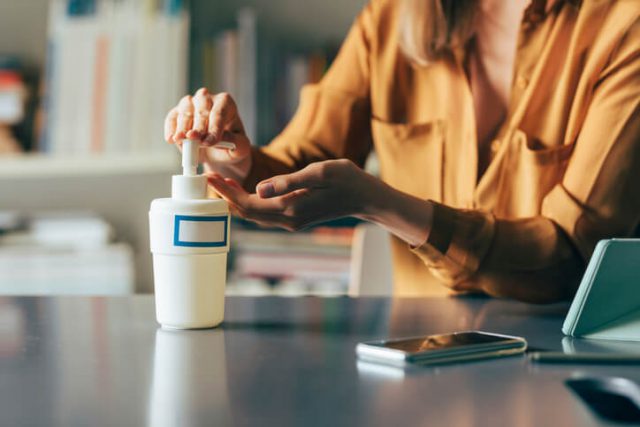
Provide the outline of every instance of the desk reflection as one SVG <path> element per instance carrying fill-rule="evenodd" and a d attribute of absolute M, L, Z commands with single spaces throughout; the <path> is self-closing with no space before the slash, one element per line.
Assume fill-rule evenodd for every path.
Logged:
<path fill-rule="evenodd" d="M 153 372 L 153 376 L 151 384 L 148 425 L 155 427 L 188 425 L 192 426 L 230 423 L 231 417 L 229 406 L 224 334 L 223 329 L 195 331 L 179 331 L 160 328 L 156 331 Z"/>

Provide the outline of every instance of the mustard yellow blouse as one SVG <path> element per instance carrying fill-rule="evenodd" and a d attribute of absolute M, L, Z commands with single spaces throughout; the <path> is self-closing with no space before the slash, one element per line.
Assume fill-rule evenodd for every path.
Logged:
<path fill-rule="evenodd" d="M 269 146 L 253 151 L 253 167 L 244 185 L 252 190 L 259 180 L 301 168 L 314 161 L 346 157 L 361 165 L 373 148 L 380 160 L 381 178 L 396 189 L 436 203 L 432 230 L 425 244 L 415 249 L 393 238 L 396 295 L 431 295 L 449 292 L 442 282 L 459 291 L 477 283 L 494 295 L 514 295 L 507 288 L 521 285 L 533 277 L 544 278 L 533 282 L 539 288 L 539 302 L 569 296 L 571 290 L 556 284 L 566 280 L 575 284 L 598 239 L 639 234 L 640 214 L 640 0 L 612 0 L 556 1 L 545 9 L 546 0 L 534 0 L 524 16 L 518 38 L 512 91 L 507 117 L 491 146 L 491 163 L 478 179 L 478 152 L 473 100 L 463 66 L 465 52 L 453 52 L 427 67 L 412 66 L 401 53 L 398 42 L 398 0 L 373 0 L 356 20 L 333 65 L 320 83 L 303 88 L 299 109 L 289 125 Z M 548 277 L 550 286 L 539 285 Z"/>

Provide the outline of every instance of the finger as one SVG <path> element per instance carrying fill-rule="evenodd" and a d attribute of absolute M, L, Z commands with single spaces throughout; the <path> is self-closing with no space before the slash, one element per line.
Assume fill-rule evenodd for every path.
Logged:
<path fill-rule="evenodd" d="M 190 139 L 201 140 L 205 139 L 207 135 L 208 119 L 209 115 L 206 113 L 199 112 L 196 110 L 193 117 L 193 124 L 192 129 L 186 132 L 186 137 Z"/>
<path fill-rule="evenodd" d="M 240 217 L 243 217 L 242 212 L 237 206 L 233 204 L 229 204 L 229 209 L 232 215 Z"/>
<path fill-rule="evenodd" d="M 293 229 L 288 218 L 278 213 L 262 213 L 248 212 L 234 205 L 230 204 L 230 210 L 235 215 L 264 227 L 273 228 L 277 227 L 289 230 Z"/>
<path fill-rule="evenodd" d="M 310 190 L 306 188 L 302 188 L 304 189 L 299 189 L 286 194 L 282 196 L 281 196 L 284 203 L 288 205 L 299 202 L 302 199 L 310 195 Z"/>
<path fill-rule="evenodd" d="M 222 197 L 227 199 L 235 204 L 249 216 L 254 217 L 265 214 L 281 213 L 286 207 L 282 198 L 263 199 L 256 195 L 248 193 L 238 185 L 236 186 L 228 183 L 221 177 L 213 175 L 208 178 L 209 182 Z"/>
<path fill-rule="evenodd" d="M 174 109 L 170 110 L 165 119 L 164 128 L 164 134 L 165 140 L 169 143 L 174 143 L 173 136 L 175 134 L 177 123 L 178 112 L 177 108 L 172 108 Z"/>
<path fill-rule="evenodd" d="M 318 183 L 319 179 L 316 175 L 316 171 L 311 168 L 306 168 L 291 174 L 281 175 L 275 176 L 267 180 L 260 182 L 256 187 L 257 194 L 262 198 L 270 198 L 283 195 L 295 190 L 313 187 Z"/>
<path fill-rule="evenodd" d="M 239 190 L 245 191 L 241 185 L 238 182 L 231 178 L 224 178 L 225 183 L 226 183 L 232 187 L 233 187 Z"/>
<path fill-rule="evenodd" d="M 193 99 L 194 112 L 193 127 L 191 131 L 187 132 L 187 137 L 202 140 L 207 136 L 209 114 L 212 106 L 212 101 L 206 88 L 201 88 L 196 93 Z"/>
<path fill-rule="evenodd" d="M 215 174 L 207 175 L 207 180 L 209 184 L 214 188 L 216 192 L 227 201 L 236 205 L 240 208 L 243 208 L 244 203 L 241 202 L 241 197 L 245 195 L 237 189 L 232 188 L 229 184 L 225 183 L 224 179 L 219 175 Z"/>
<path fill-rule="evenodd" d="M 230 95 L 226 93 L 222 93 L 215 96 L 213 100 L 213 105 L 210 112 L 209 119 L 208 118 L 209 124 L 207 142 L 211 144 L 214 144 L 220 141 L 225 130 L 234 123 L 233 122 L 237 115 L 237 108 L 235 103 Z"/>
<path fill-rule="evenodd" d="M 299 228 L 294 226 L 293 223 L 292 218 L 280 212 L 265 212 L 249 211 L 241 206 L 236 204 L 226 196 L 222 194 L 220 194 L 222 198 L 228 202 L 230 212 L 234 215 L 255 223 L 264 227 L 274 227 L 283 228 L 287 230 L 292 231 Z M 299 190 L 302 192 L 306 190 Z"/>
<path fill-rule="evenodd" d="M 232 215 L 239 217 L 252 222 L 262 227 L 269 228 L 278 227 L 278 224 L 268 221 L 264 219 L 258 219 L 253 217 L 249 217 L 244 211 L 235 205 L 229 202 L 229 209 Z"/>
<path fill-rule="evenodd" d="M 202 145 L 215 147 L 216 151 L 224 151 L 230 160 L 243 159 L 251 155 L 251 145 L 247 137 L 243 133 L 234 133 L 235 132 L 224 131 L 220 142 L 208 143 L 206 140 Z M 229 143 L 235 144 L 235 148 L 233 149 L 226 147 L 219 146 L 220 142 L 229 142 Z"/>
<path fill-rule="evenodd" d="M 230 197 L 228 193 L 226 193 L 222 190 L 212 184 L 210 184 L 213 188 L 218 197 L 226 201 L 232 214 L 245 218 L 245 214 L 241 208 L 237 205 L 235 203 Z"/>
<path fill-rule="evenodd" d="M 186 138 L 187 131 L 191 130 L 193 123 L 193 113 L 194 109 L 191 96 L 187 95 L 181 99 L 179 103 L 177 108 L 179 113 L 177 119 L 177 124 L 176 131 L 174 135 L 174 140 L 181 140 Z"/>
<path fill-rule="evenodd" d="M 228 131 L 222 131 L 222 136 L 218 139 L 221 141 L 212 140 L 211 134 L 207 132 L 206 138 L 202 141 L 204 146 L 212 146 L 218 148 L 217 144 L 221 142 L 227 142 L 235 144 L 237 149 L 238 145 L 243 145 L 243 141 L 242 138 L 247 138 L 243 135 Z M 208 119 L 210 121 L 210 115 Z"/>

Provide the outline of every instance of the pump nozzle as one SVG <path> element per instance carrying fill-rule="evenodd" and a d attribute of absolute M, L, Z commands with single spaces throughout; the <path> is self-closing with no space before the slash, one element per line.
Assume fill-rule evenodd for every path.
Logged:
<path fill-rule="evenodd" d="M 188 140 L 184 140 L 182 148 L 182 165 L 183 171 L 182 175 L 174 175 L 172 181 L 172 197 L 175 199 L 202 199 L 206 198 L 206 178 L 202 175 L 197 175 L 197 169 L 199 161 L 199 145 L 197 141 Z"/>
<path fill-rule="evenodd" d="M 197 168 L 199 160 L 199 145 L 196 141 L 188 140 L 184 140 L 182 148 L 182 161 L 183 175 L 188 176 L 195 176 L 197 173 Z"/>

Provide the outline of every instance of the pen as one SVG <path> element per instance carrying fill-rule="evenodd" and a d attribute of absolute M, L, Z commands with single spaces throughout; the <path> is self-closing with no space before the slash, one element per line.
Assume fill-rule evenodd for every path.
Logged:
<path fill-rule="evenodd" d="M 550 363 L 573 364 L 640 364 L 640 353 L 598 353 L 590 352 L 574 353 L 552 352 L 533 352 L 529 354 L 530 360 L 537 363 Z"/>

